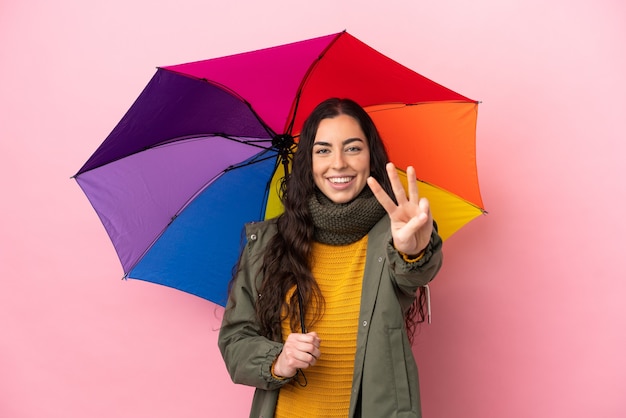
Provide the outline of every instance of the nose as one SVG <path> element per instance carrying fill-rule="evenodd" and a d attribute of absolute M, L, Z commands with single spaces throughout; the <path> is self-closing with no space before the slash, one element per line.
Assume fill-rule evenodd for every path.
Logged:
<path fill-rule="evenodd" d="M 333 156 L 332 167 L 336 169 L 343 168 L 346 166 L 346 162 L 345 155 L 341 152 L 335 152 Z"/>

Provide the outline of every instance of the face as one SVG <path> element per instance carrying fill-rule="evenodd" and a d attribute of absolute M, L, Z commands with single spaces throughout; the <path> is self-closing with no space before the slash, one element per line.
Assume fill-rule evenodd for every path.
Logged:
<path fill-rule="evenodd" d="M 350 116 L 342 114 L 332 118 L 327 118 L 320 121 L 314 141 L 312 153 L 312 166 L 314 181 L 317 187 L 334 203 L 347 203 L 357 197 L 366 185 L 367 179 L 370 175 L 370 154 L 367 140 L 357 120 Z"/>

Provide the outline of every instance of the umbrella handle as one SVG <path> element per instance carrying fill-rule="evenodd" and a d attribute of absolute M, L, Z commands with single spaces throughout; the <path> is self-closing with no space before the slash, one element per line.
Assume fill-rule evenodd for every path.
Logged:
<path fill-rule="evenodd" d="M 302 295 L 298 287 L 296 290 L 298 293 L 298 299 L 300 318 L 301 332 L 305 335 L 307 332 L 305 323 L 304 308 Z M 308 383 L 307 379 L 304 373 L 301 369 L 297 369 L 297 372 L 295 378 L 296 382 L 302 387 L 306 387 Z M 302 379 L 299 378 L 301 374 Z"/>
<path fill-rule="evenodd" d="M 303 298 L 299 288 L 297 288 L 298 295 L 298 299 L 300 318 L 301 332 L 304 334 L 308 333 L 307 332 L 305 322 L 305 313 L 304 309 Z"/>

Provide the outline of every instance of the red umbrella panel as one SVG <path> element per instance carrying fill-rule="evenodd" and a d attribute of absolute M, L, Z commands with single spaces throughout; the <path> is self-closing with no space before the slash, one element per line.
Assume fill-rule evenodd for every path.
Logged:
<path fill-rule="evenodd" d="M 318 103 L 330 97 L 349 97 L 366 108 L 378 127 L 393 162 L 403 171 L 409 164 L 414 166 L 421 182 L 420 193 L 429 198 L 434 216 L 444 239 L 484 211 L 478 183 L 475 153 L 477 102 L 447 88 L 390 59 L 346 32 L 240 54 L 160 68 L 123 118 L 75 176 L 103 223 L 119 256 L 126 276 L 174 287 L 219 303 L 225 303 L 227 285 L 242 244 L 241 233 L 244 223 L 266 219 L 282 212 L 276 184 L 284 175 L 284 167 L 288 166 L 303 121 Z"/>

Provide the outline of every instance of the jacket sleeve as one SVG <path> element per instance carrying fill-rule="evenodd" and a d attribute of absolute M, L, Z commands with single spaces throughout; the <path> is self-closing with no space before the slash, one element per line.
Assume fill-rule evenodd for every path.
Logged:
<path fill-rule="evenodd" d="M 419 287 L 424 286 L 434 279 L 441 267 L 443 259 L 442 246 L 442 240 L 437 231 L 437 227 L 435 223 L 429 243 L 422 258 L 415 262 L 406 262 L 395 248 L 390 239 L 387 243 L 387 257 L 389 261 L 389 265 L 398 288 L 403 294 L 410 297 L 414 297 L 416 292 Z"/>
<path fill-rule="evenodd" d="M 258 264 L 254 259 L 255 246 L 259 245 L 254 234 L 252 241 L 248 233 L 248 242 L 242 253 L 237 274 L 231 288 L 218 338 L 218 345 L 228 371 L 233 382 L 267 390 L 278 389 L 290 379 L 278 380 L 271 375 L 271 365 L 282 349 L 283 344 L 261 336 L 255 313 L 255 303 L 257 295 L 255 282 L 258 274 Z"/>

